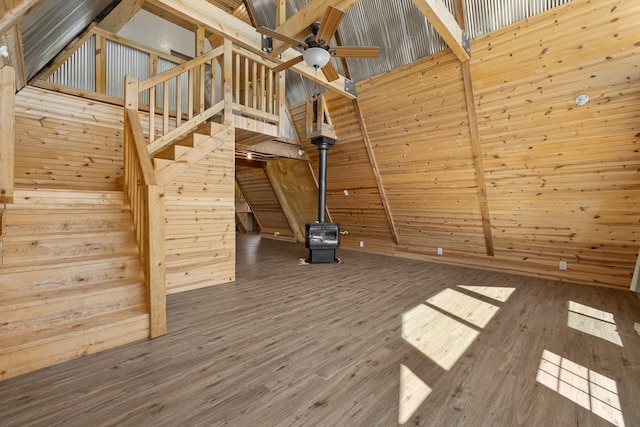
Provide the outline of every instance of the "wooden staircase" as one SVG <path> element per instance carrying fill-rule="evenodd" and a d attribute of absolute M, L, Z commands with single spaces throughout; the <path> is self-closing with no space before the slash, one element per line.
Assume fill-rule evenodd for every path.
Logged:
<path fill-rule="evenodd" d="M 133 229 L 131 213 L 121 191 L 101 192 L 62 190 L 15 189 L 13 204 L 7 204 L 3 214 L 1 242 L 2 246 L 2 264 L 0 268 L 0 380 L 147 337 L 149 333 L 149 316 L 142 268 Z"/>
<path fill-rule="evenodd" d="M 229 131 L 229 127 L 213 122 L 207 122 L 197 127 L 194 131 L 190 132 L 183 137 L 176 140 L 171 144 L 155 153 L 152 152 L 153 162 L 155 172 L 158 183 L 163 184 L 168 182 L 195 164 L 218 147 L 224 143 L 225 139 L 218 136 Z"/>

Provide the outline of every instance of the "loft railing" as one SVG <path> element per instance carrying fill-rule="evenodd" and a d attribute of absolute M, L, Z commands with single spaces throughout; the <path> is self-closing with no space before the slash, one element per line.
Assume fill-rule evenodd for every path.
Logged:
<path fill-rule="evenodd" d="M 284 93 L 284 79 L 282 73 L 274 73 L 270 68 L 273 64 L 257 55 L 226 40 L 224 45 L 155 76 L 140 82 L 129 76 L 128 84 L 135 86 L 125 96 L 125 106 L 141 99 L 148 99 L 148 112 L 147 121 L 141 125 L 149 144 L 148 149 L 152 156 L 177 139 L 192 131 L 208 120 L 216 120 L 229 126 L 275 137 L 283 136 L 285 108 Z"/>

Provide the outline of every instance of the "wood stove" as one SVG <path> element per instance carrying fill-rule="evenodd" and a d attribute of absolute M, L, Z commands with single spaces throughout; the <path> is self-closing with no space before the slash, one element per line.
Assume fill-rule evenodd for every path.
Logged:
<path fill-rule="evenodd" d="M 306 223 L 306 232 L 305 245 L 309 250 L 309 263 L 330 263 L 336 261 L 335 252 L 339 245 L 340 241 L 339 224 L 335 223 L 325 222 L 323 223 Z"/>
<path fill-rule="evenodd" d="M 329 146 L 335 144 L 335 139 L 324 136 L 319 136 L 310 141 L 318 147 L 319 153 L 318 205 L 318 221 L 313 223 L 307 223 L 305 233 L 305 245 L 309 250 L 309 263 L 329 263 L 336 261 L 335 252 L 340 242 L 340 231 L 338 223 L 329 222 L 325 222 L 326 200 L 326 185 L 327 153 Z"/>

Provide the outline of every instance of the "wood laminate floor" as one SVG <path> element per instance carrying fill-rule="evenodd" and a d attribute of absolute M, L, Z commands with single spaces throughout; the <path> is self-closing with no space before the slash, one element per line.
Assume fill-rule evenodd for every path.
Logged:
<path fill-rule="evenodd" d="M 168 300 L 168 335 L 152 340 L 145 340 L 0 382 L 0 425 L 5 426 L 327 426 L 394 426 L 400 424 L 431 426 L 640 426 L 640 339 L 633 326 L 640 321 L 640 301 L 632 293 L 341 250 L 337 251 L 344 263 L 327 265 L 298 265 L 298 259 L 308 254 L 302 245 L 244 236 L 238 238 L 237 282 L 170 296 Z"/>

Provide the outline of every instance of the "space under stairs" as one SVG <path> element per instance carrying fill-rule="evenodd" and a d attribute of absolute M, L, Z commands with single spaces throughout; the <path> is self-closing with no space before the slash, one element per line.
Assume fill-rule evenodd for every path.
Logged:
<path fill-rule="evenodd" d="M 149 336 L 149 318 L 143 272 L 133 229 L 131 214 L 122 192 L 27 189 L 15 189 L 13 204 L 8 204 L 2 214 L 2 264 L 0 268 L 0 380 L 144 338 Z"/>

